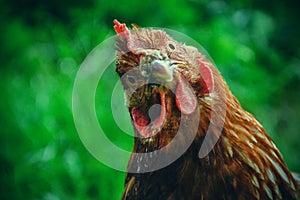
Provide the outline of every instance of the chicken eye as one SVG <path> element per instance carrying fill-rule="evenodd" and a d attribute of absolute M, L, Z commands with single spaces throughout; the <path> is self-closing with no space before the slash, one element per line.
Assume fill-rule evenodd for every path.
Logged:
<path fill-rule="evenodd" d="M 174 42 L 173 41 L 169 41 L 167 44 L 169 50 L 172 51 L 176 50 L 176 46 Z"/>
<path fill-rule="evenodd" d="M 134 76 L 129 75 L 127 76 L 126 77 L 126 83 L 130 86 L 134 86 L 136 84 L 136 80 Z"/>

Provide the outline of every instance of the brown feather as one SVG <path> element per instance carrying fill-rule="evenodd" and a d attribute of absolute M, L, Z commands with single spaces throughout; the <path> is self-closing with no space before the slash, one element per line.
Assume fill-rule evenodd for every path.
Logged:
<path fill-rule="evenodd" d="M 177 42 L 161 30 L 133 28 L 130 39 L 130 45 L 121 39 L 117 39 L 117 72 L 121 77 L 131 69 L 139 67 L 140 63 L 140 57 L 137 53 L 138 49 L 155 49 L 161 52 L 167 52 L 168 58 L 183 63 L 178 68 L 178 73 L 189 81 L 197 97 L 200 118 L 195 118 L 194 114 L 183 116 L 176 105 L 174 93 L 166 88 L 162 89 L 166 92 L 166 116 L 167 120 L 161 130 L 150 139 L 135 137 L 133 152 L 140 153 L 153 152 L 157 159 L 164 155 L 155 155 L 155 151 L 168 145 L 175 137 L 179 128 L 182 117 L 199 125 L 196 135 L 192 143 L 179 159 L 164 168 L 152 172 L 142 173 L 128 173 L 126 178 L 124 191 L 122 199 L 295 199 L 300 187 L 289 171 L 279 151 L 258 121 L 249 113 L 244 110 L 236 99 L 231 93 L 219 72 L 208 59 L 194 48 Z M 197 66 L 197 59 L 210 68 L 214 79 L 214 91 L 210 94 L 204 94 L 201 74 Z M 144 85 L 134 93 L 130 99 L 130 105 L 138 106 L 146 111 L 151 105 L 149 98 L 145 96 L 145 91 L 149 89 Z M 223 127 L 222 116 L 217 116 L 215 123 L 211 125 L 212 104 L 217 105 L 213 108 L 218 112 L 223 109 L 221 102 L 225 102 L 226 110 L 225 122 Z M 212 151 L 206 156 L 200 159 L 198 153 L 204 139 L 209 134 L 211 139 L 205 147 L 213 146 Z M 127 167 L 138 171 L 141 160 L 150 159 L 145 156 L 132 156 Z M 186 137 L 193 133 L 186 131 L 180 138 L 181 143 L 175 148 L 167 150 L 166 155 L 175 154 L 180 148 L 186 144 Z M 169 40 L 176 43 L 176 51 L 168 51 L 167 46 Z M 214 147 L 212 142 L 217 139 L 220 130 L 222 134 Z M 148 165 L 153 166 L 157 165 L 154 159 Z M 209 124 L 213 130 L 207 134 Z M 123 82 L 125 92 L 129 87 Z M 139 133 L 135 128 L 135 134 L 137 137 Z M 129 111 L 133 108 L 129 105 Z"/>

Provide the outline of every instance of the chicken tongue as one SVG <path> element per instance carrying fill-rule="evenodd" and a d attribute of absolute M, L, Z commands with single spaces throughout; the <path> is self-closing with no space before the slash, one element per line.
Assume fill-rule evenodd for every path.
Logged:
<path fill-rule="evenodd" d="M 159 131 L 161 130 L 165 121 L 166 115 L 165 97 L 165 93 L 162 91 L 156 90 L 154 91 L 159 93 L 159 94 L 160 99 L 161 105 L 160 113 L 158 117 L 154 119 L 150 122 L 148 115 L 140 111 L 137 107 L 133 107 L 131 111 L 131 113 L 134 125 L 136 129 L 142 137 L 146 138 L 154 135 Z"/>

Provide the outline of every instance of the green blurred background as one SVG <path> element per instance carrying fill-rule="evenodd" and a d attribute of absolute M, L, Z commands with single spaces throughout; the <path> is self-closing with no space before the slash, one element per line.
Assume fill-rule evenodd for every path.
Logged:
<path fill-rule="evenodd" d="M 1 103 L 0 123 L 1 128 L 0 143 L 0 172 L 1 178 L 0 199 L 119 199 L 122 191 L 125 174 L 103 165 L 90 155 L 81 142 L 76 131 L 72 115 L 72 90 L 75 77 L 81 63 L 87 55 L 94 47 L 113 34 L 112 21 L 116 18 L 128 24 L 135 23 L 144 27 L 154 26 L 174 29 L 195 39 L 207 50 L 227 81 L 232 91 L 240 101 L 244 108 L 253 113 L 266 129 L 281 151 L 290 169 L 300 172 L 300 103 L 300 48 L 299 3 L 295 0 L 280 1 L 252 0 L 241 1 L 237 0 L 230 1 L 216 0 L 162 1 L 158 2 L 134 0 L 130 1 L 78 0 L 55 1 L 37 0 L 2 0 L 0 9 L 1 25 L 0 41 L 1 45 L 0 52 L 1 62 L 0 75 Z M 97 103 L 96 107 L 100 123 L 111 140 L 125 149 L 130 150 L 132 146 L 132 139 L 117 127 L 111 115 L 109 97 L 117 78 L 112 65 L 102 82 L 107 86 L 98 88 L 96 98 Z"/>

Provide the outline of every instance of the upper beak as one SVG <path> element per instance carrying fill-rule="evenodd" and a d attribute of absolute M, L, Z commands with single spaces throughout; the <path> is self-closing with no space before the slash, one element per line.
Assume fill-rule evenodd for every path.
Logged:
<path fill-rule="evenodd" d="M 151 62 L 152 71 L 151 76 L 151 77 L 157 80 L 165 82 L 171 82 L 173 79 L 173 75 L 174 69 L 172 66 L 170 61 L 166 60 L 155 60 Z"/>

